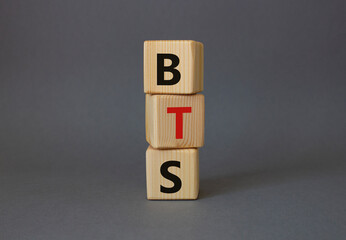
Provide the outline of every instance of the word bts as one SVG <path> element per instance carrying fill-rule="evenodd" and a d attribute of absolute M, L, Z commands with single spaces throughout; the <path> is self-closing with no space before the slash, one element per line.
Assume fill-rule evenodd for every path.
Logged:
<path fill-rule="evenodd" d="M 150 145 L 146 154 L 147 194 L 147 199 L 197 199 L 199 190 L 199 173 L 198 148 L 204 145 L 204 96 L 196 93 L 203 91 L 203 44 L 193 41 L 177 40 L 179 41 L 145 41 L 144 46 L 144 91 L 146 95 L 146 140 Z"/>

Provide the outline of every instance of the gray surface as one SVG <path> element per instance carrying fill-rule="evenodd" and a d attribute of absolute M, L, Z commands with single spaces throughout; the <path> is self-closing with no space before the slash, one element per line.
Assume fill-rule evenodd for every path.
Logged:
<path fill-rule="evenodd" d="M 0 11 L 0 239 L 50 239 L 265 239 L 346 239 L 346 149 L 346 100 L 346 54 L 345 1 L 151 1 L 84 1 L 58 0 L 54 1 L 2 0 Z M 142 78 L 142 42 L 147 39 L 192 39 L 202 41 L 205 46 L 206 146 L 200 151 L 201 192 L 199 201 L 155 202 L 145 200 L 145 163 L 144 98 Z"/>

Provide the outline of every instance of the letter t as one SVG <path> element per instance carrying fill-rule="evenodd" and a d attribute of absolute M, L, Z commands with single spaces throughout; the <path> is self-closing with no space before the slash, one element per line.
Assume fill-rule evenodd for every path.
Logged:
<path fill-rule="evenodd" d="M 183 137 L 183 113 L 191 113 L 191 107 L 167 107 L 167 113 L 175 113 L 176 115 L 176 139 L 182 139 Z"/>

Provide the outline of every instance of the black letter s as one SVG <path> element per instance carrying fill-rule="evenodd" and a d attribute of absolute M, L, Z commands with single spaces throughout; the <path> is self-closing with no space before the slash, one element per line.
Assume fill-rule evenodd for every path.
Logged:
<path fill-rule="evenodd" d="M 160 186 L 160 191 L 164 193 L 173 193 L 178 192 L 181 188 L 182 184 L 181 179 L 177 176 L 169 172 L 168 169 L 169 167 L 174 166 L 180 168 L 180 162 L 178 161 L 167 161 L 162 164 L 160 169 L 161 175 L 167 179 L 171 180 L 174 184 L 174 186 L 170 188 L 167 188 L 161 185 Z"/>

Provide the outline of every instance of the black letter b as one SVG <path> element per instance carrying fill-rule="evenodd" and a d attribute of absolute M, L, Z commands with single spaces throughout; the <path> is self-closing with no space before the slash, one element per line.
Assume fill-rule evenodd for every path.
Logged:
<path fill-rule="evenodd" d="M 157 85 L 172 85 L 177 84 L 180 80 L 181 76 L 180 72 L 174 67 L 177 67 L 179 63 L 179 57 L 173 54 L 157 54 Z M 169 80 L 165 80 L 164 77 L 164 73 L 165 71 L 170 72 L 173 74 L 173 78 Z M 171 66 L 164 66 L 164 60 L 169 58 L 172 62 Z"/>

